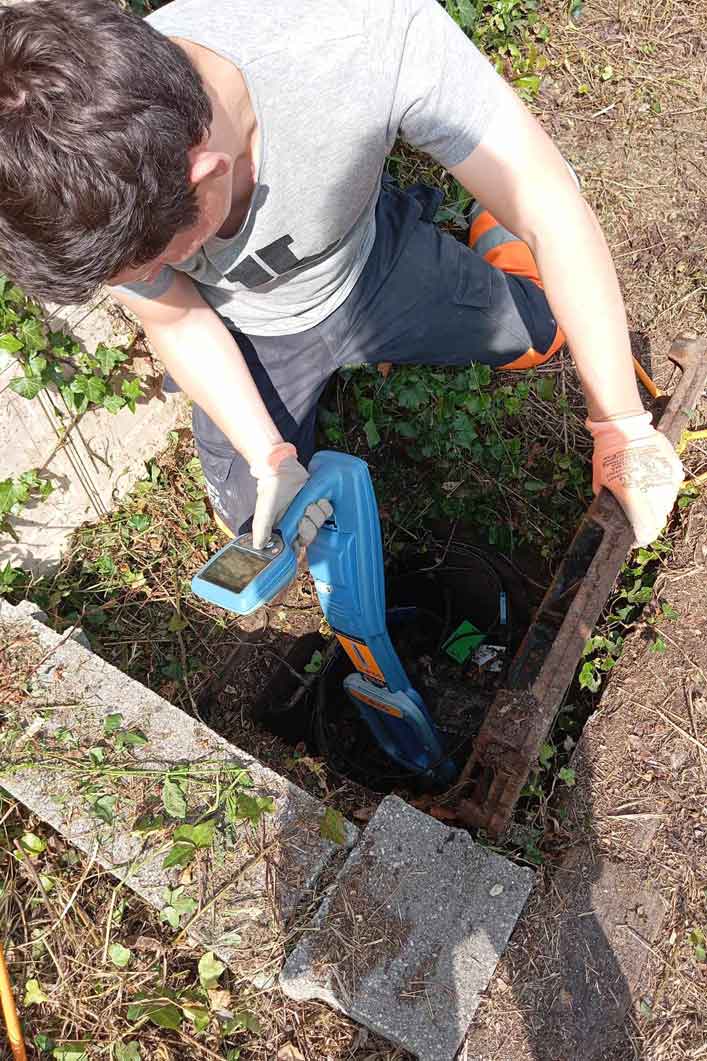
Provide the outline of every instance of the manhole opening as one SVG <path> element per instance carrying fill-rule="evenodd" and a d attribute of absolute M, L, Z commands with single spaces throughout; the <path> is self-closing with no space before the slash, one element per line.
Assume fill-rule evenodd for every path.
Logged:
<path fill-rule="evenodd" d="M 387 579 L 388 630 L 413 687 L 420 693 L 438 729 L 446 751 L 461 769 L 497 690 L 504 684 L 510 662 L 530 622 L 532 604 L 528 584 L 516 567 L 496 551 L 450 539 L 439 557 L 408 553 Z M 355 669 L 338 642 L 310 632 L 299 639 L 273 673 L 253 709 L 254 722 L 293 745 L 304 743 L 310 753 L 324 757 L 334 772 L 382 793 L 402 786 L 421 791 L 430 786 L 389 758 L 377 745 L 343 686 L 344 678 Z M 456 632 L 462 623 L 471 623 L 483 636 L 481 651 L 460 663 L 446 651 L 465 635 Z"/>

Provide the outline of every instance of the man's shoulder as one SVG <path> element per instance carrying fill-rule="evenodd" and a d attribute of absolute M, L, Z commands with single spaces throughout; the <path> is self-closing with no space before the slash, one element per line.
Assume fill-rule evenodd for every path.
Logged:
<path fill-rule="evenodd" d="M 148 16 L 148 21 L 158 30 L 168 36 L 184 38 L 227 54 L 243 65 L 279 51 L 298 52 L 305 48 L 320 47 L 327 40 L 360 34 L 378 19 L 376 12 L 387 5 L 379 0 L 300 0 L 296 3 L 284 3 L 280 0 L 262 0 L 254 7 L 252 0 L 172 0 L 168 4 Z"/>

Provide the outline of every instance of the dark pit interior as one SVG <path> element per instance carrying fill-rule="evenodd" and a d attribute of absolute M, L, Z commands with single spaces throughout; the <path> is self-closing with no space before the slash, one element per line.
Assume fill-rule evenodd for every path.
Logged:
<path fill-rule="evenodd" d="M 449 538 L 440 555 L 407 555 L 387 577 L 388 628 L 394 645 L 412 685 L 422 697 L 437 728 L 445 750 L 461 770 L 494 695 L 503 684 L 511 660 L 529 624 L 537 592 L 512 563 L 494 550 Z M 431 790 L 430 780 L 417 777 L 387 756 L 378 746 L 343 687 L 344 678 L 355 669 L 337 642 L 318 633 L 309 633 L 300 638 L 274 672 L 255 705 L 253 715 L 258 724 L 295 745 L 304 743 L 310 753 L 324 757 L 335 772 L 382 793 L 401 786 L 420 791 Z M 443 648 L 465 620 L 484 634 L 484 645 L 499 646 L 489 661 L 480 665 L 471 657 L 462 663 L 452 658 Z"/>

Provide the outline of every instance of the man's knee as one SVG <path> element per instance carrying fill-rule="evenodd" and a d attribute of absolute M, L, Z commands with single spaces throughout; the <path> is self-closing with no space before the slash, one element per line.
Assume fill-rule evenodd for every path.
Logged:
<path fill-rule="evenodd" d="M 215 515 L 222 524 L 235 535 L 246 530 L 254 512 L 256 495 L 256 483 L 251 475 L 246 461 L 234 451 L 229 455 L 218 455 L 204 448 L 197 440 L 197 446 L 206 484 L 206 490 Z"/>

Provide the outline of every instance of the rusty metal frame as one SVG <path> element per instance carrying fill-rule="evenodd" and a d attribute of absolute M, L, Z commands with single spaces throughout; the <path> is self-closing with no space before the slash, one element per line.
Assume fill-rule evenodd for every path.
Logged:
<path fill-rule="evenodd" d="M 537 761 L 539 749 L 548 736 L 582 656 L 583 648 L 599 617 L 634 540 L 630 525 L 613 496 L 604 488 L 589 507 L 523 641 L 512 662 L 506 686 L 495 697 L 456 788 L 468 797 L 463 800 L 465 820 L 495 836 L 502 834 L 511 821 L 520 793 Z M 660 419 L 659 428 L 676 446 L 707 383 L 707 340 L 681 336 L 673 343 L 668 356 L 682 371 L 681 378 Z"/>

